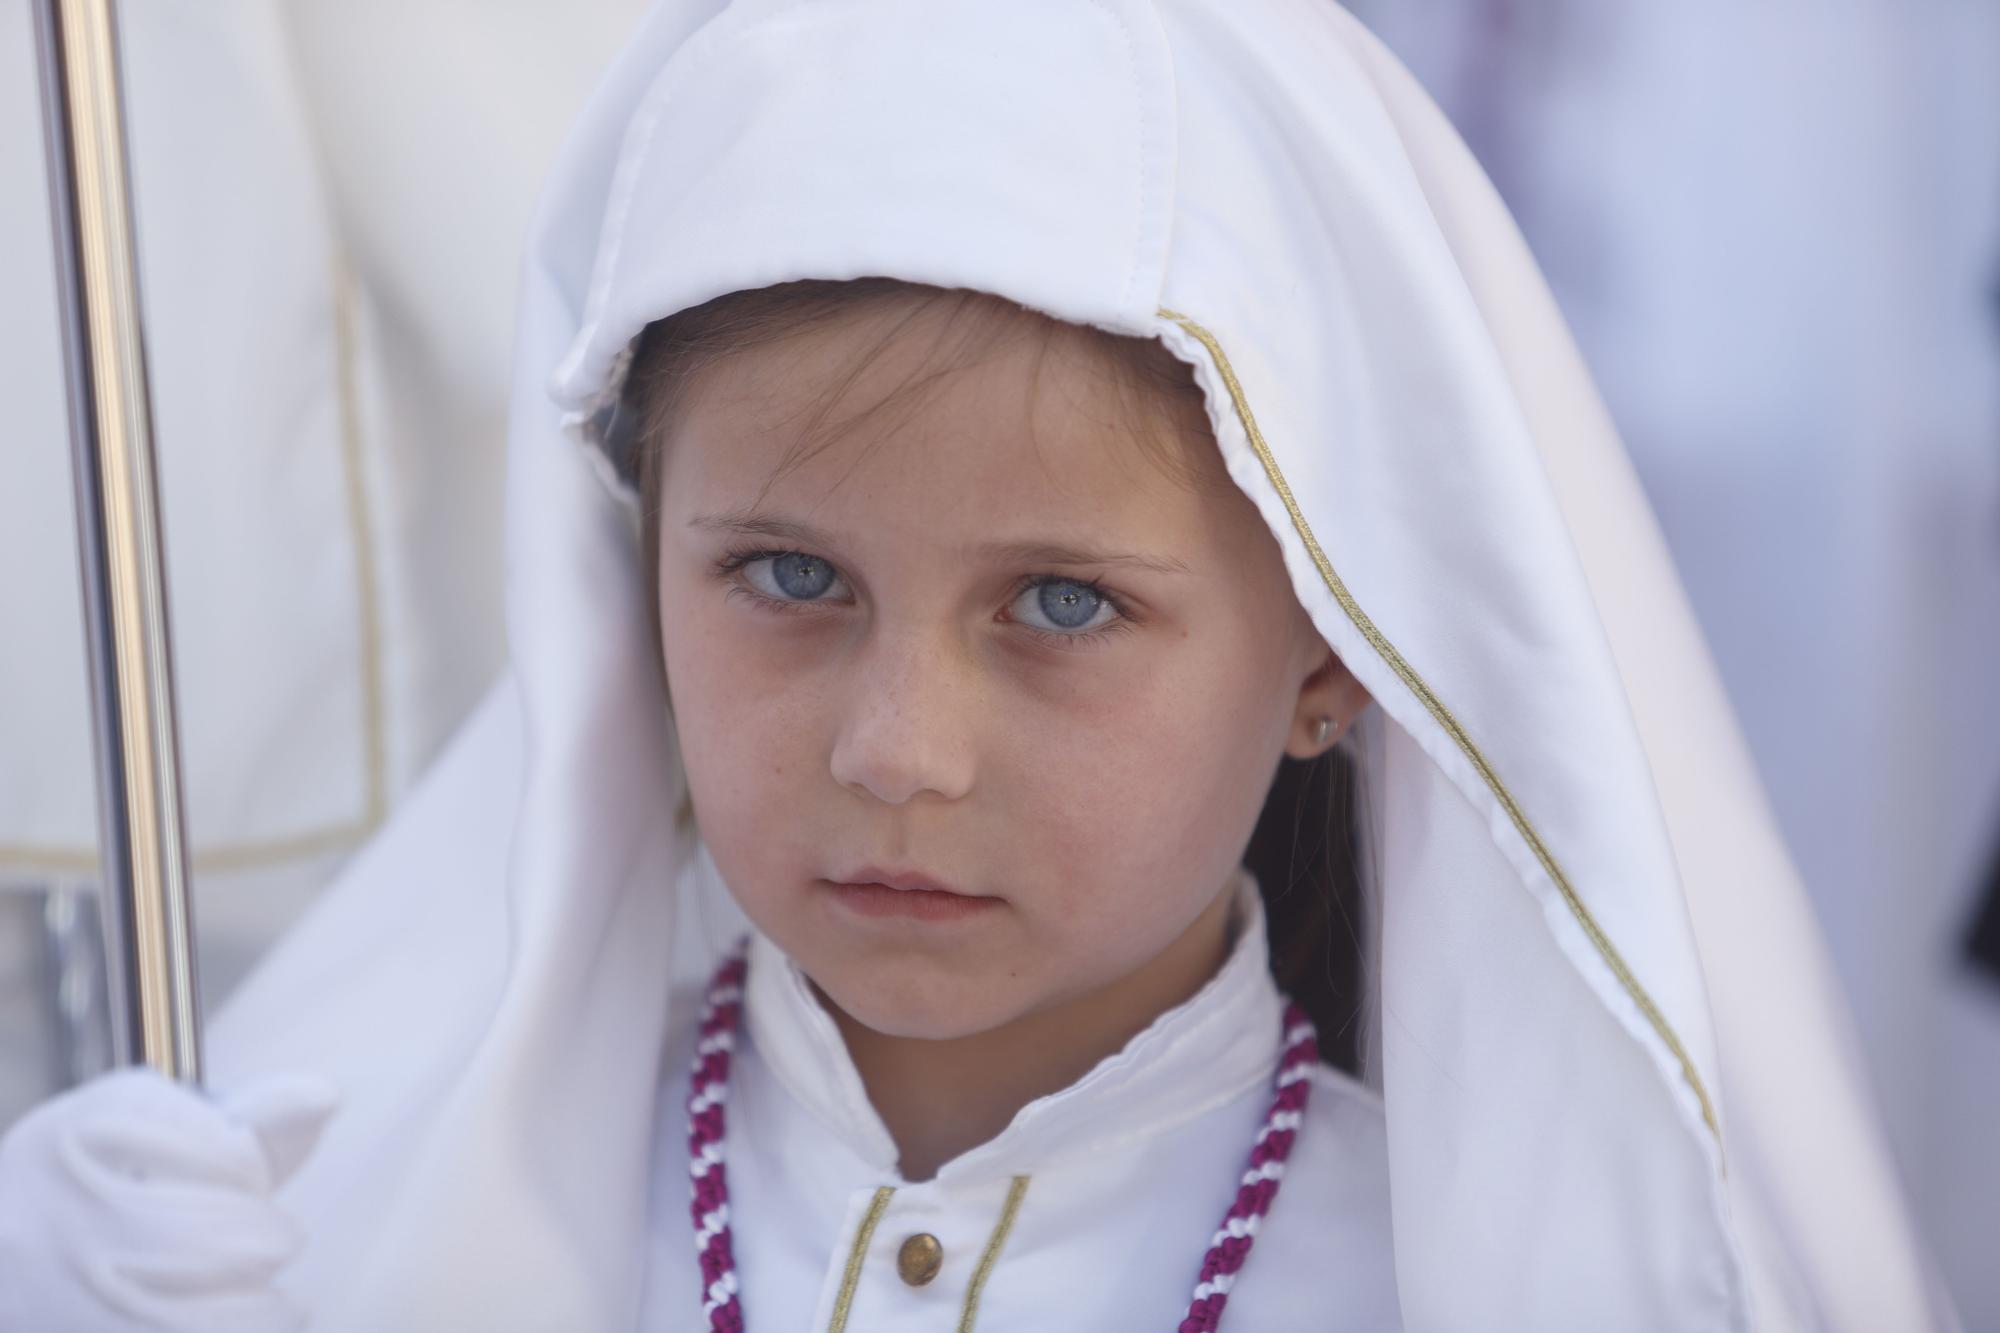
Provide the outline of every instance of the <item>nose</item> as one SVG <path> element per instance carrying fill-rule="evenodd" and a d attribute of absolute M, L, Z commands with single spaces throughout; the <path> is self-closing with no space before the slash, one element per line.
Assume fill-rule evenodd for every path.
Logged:
<path fill-rule="evenodd" d="M 974 716 L 981 702 L 974 666 L 948 635 L 911 630 L 877 629 L 866 651 L 855 660 L 845 712 L 830 755 L 831 775 L 844 786 L 894 806 L 928 793 L 951 801 L 970 792 L 974 778 Z"/>

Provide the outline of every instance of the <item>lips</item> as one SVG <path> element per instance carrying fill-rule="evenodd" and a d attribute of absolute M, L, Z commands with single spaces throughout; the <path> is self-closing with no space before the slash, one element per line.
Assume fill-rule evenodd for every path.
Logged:
<path fill-rule="evenodd" d="M 856 886 L 874 884 L 905 892 L 948 894 L 952 896 L 973 898 L 979 895 L 963 894 L 949 885 L 918 871 L 894 871 L 866 865 L 851 874 L 829 881 L 837 885 Z"/>
<path fill-rule="evenodd" d="M 851 913 L 870 918 L 903 918 L 917 921 L 942 922 L 963 920 L 985 914 L 1001 905 L 1000 898 L 960 893 L 921 871 L 863 867 L 840 878 L 823 881 L 832 896 Z"/>

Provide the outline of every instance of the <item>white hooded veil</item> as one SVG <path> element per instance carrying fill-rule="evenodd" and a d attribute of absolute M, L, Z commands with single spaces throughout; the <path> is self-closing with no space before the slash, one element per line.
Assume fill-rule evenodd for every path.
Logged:
<path fill-rule="evenodd" d="M 665 719 L 629 509 L 593 439 L 618 397 L 632 339 L 648 322 L 724 293 L 800 278 L 880 276 L 995 293 L 1065 320 L 1162 340 L 1194 369 L 1231 476 L 1264 515 L 1312 621 L 1380 705 L 1361 731 L 1380 899 L 1379 1007 L 1398 1286 L 1410 1329 L 1922 1329 L 1937 1322 L 1896 1189 L 1850 1065 L 1810 919 L 1644 501 L 1523 245 L 1466 151 L 1407 75 L 1343 10 L 1313 0 L 664 0 L 634 38 L 583 117 L 548 192 L 525 276 L 511 436 L 507 586 L 512 671 L 392 826 L 244 990 L 214 1032 L 221 1081 L 276 1067 L 319 1070 L 346 1084 L 349 1105 L 289 1195 L 309 1228 L 295 1289 L 327 1328 L 632 1329 L 642 1283 L 654 1115 L 676 958 L 697 959 L 716 939 L 688 919 L 704 858 L 674 820 L 682 783 Z"/>

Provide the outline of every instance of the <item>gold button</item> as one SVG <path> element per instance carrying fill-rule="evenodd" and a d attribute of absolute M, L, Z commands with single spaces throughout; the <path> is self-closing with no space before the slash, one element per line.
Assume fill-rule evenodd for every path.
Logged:
<path fill-rule="evenodd" d="M 937 1276 L 943 1261 L 943 1246 L 933 1234 L 919 1233 L 906 1238 L 899 1249 L 897 1259 L 898 1274 L 905 1283 L 914 1287 L 926 1285 Z"/>

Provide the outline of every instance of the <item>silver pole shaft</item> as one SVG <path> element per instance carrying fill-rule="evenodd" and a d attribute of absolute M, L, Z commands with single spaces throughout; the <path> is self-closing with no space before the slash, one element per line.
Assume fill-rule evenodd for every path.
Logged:
<path fill-rule="evenodd" d="M 201 1080 L 200 1033 L 163 555 L 112 0 L 35 0 L 54 241 L 65 350 L 84 606 L 92 674 L 106 927 L 115 1043 L 122 1062 L 147 1064 L 178 1080 Z"/>

